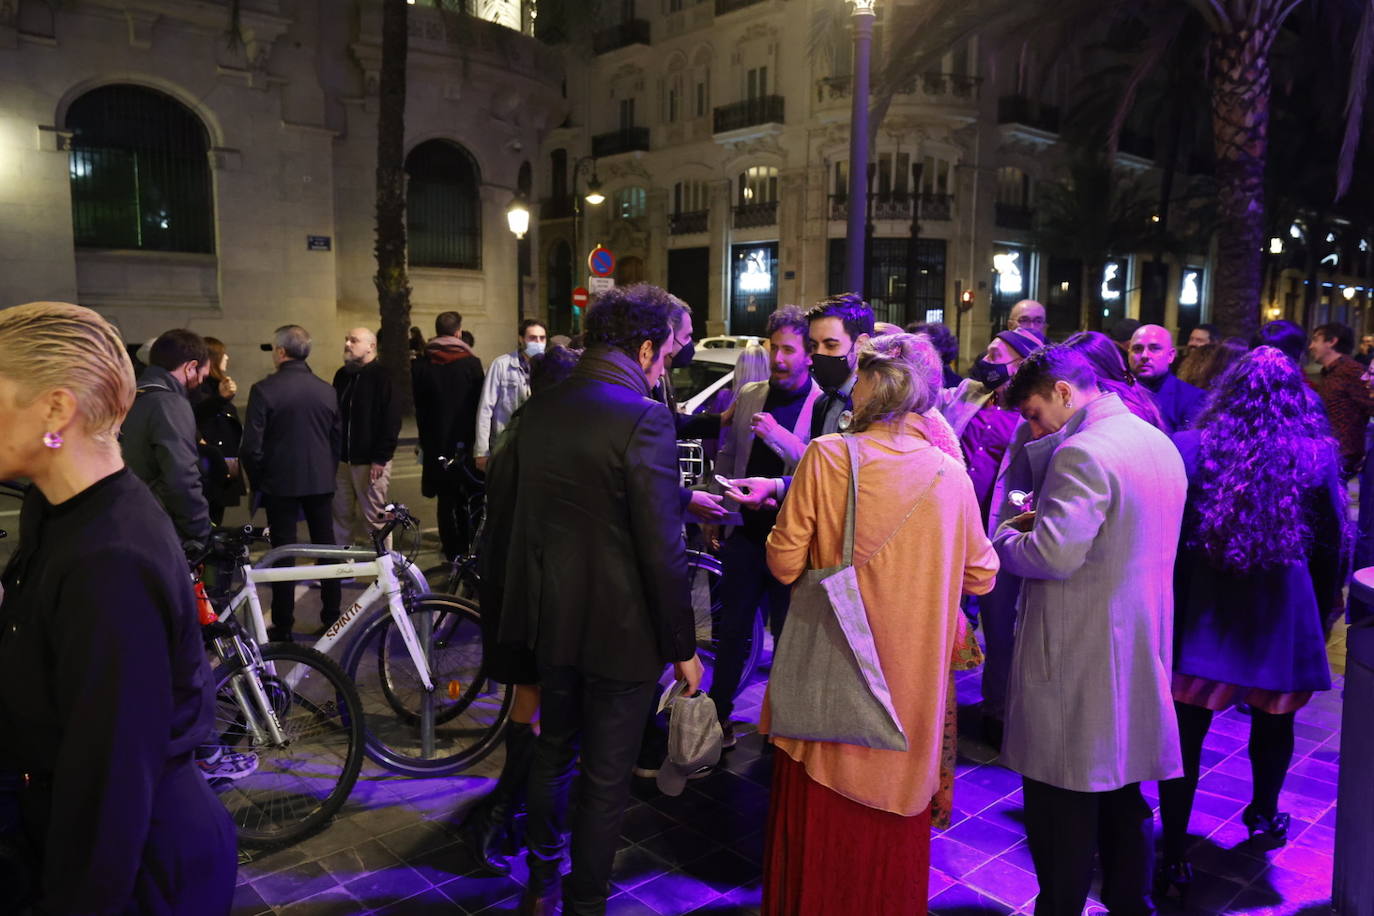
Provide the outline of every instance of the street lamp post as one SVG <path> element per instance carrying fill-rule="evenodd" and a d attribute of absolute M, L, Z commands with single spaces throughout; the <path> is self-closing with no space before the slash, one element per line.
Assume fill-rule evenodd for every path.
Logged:
<path fill-rule="evenodd" d="M 869 156 L 868 133 L 870 62 L 875 0 L 853 0 L 852 22 L 854 29 L 854 70 L 851 90 L 852 94 L 847 221 L 846 286 L 849 291 L 860 292 L 865 286 L 866 215 L 866 191 L 867 165 Z"/>
<path fill-rule="evenodd" d="M 586 258 L 581 249 L 580 237 L 581 233 L 582 200 L 595 207 L 604 202 L 605 197 L 601 190 L 601 183 L 596 171 L 596 159 L 592 156 L 583 156 L 575 161 L 572 172 L 572 180 L 574 219 L 573 259 L 574 287 L 583 285 L 576 277 L 584 268 Z M 591 174 L 587 182 L 587 191 L 585 198 L 577 192 L 577 179 L 579 174 L 588 163 L 591 167 Z M 574 321 L 573 332 L 580 330 Z"/>
<path fill-rule="evenodd" d="M 507 209 L 508 228 L 515 236 L 517 241 L 516 264 L 517 292 L 517 318 L 521 321 L 525 317 L 523 271 L 520 242 L 524 240 L 529 225 L 530 213 L 522 192 L 517 192 Z"/>

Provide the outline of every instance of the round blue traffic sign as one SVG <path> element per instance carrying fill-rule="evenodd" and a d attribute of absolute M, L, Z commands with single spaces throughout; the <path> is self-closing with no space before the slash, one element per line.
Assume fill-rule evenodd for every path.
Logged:
<path fill-rule="evenodd" d="M 611 275 L 615 268 L 615 258 L 610 250 L 599 245 L 590 252 L 588 259 L 588 268 L 592 275 L 599 277 L 606 277 Z"/>

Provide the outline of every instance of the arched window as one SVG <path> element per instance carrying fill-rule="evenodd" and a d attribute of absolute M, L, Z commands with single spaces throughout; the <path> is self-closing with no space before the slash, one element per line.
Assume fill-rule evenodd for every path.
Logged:
<path fill-rule="evenodd" d="M 614 213 L 617 218 L 624 219 L 636 219 L 644 216 L 646 208 L 646 192 L 644 188 L 635 186 L 617 190 L 614 195 Z"/>
<path fill-rule="evenodd" d="M 753 166 L 741 173 L 738 180 L 739 206 L 746 206 L 776 202 L 778 198 L 778 168 L 769 166 Z"/>
<path fill-rule="evenodd" d="M 481 208 L 478 170 L 471 156 L 461 146 L 442 140 L 431 140 L 416 146 L 406 158 L 405 169 L 409 179 L 407 187 L 407 228 L 410 265 L 420 267 L 441 267 L 477 270 L 481 268 Z"/>
<path fill-rule="evenodd" d="M 209 139 L 205 127 L 193 112 L 164 92 L 123 84 L 100 87 L 77 98 L 67 111 L 66 128 L 73 132 L 69 163 L 75 245 L 83 247 L 210 253 L 214 252 L 214 218 L 208 155 Z"/>

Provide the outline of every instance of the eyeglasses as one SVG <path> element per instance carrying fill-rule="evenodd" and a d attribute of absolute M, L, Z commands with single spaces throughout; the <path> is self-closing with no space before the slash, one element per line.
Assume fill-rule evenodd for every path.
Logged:
<path fill-rule="evenodd" d="M 1021 326 L 1028 325 L 1045 325 L 1046 321 L 1045 317 L 1031 317 L 1021 316 L 1016 319 L 1016 323 Z"/>

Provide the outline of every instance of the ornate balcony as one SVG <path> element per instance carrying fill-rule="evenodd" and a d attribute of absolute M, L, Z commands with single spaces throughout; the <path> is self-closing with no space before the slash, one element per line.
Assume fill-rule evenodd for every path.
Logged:
<path fill-rule="evenodd" d="M 873 206 L 873 220 L 899 220 L 910 221 L 912 214 L 911 208 L 913 195 L 904 194 L 885 197 L 875 195 Z M 918 195 L 920 202 L 920 221 L 948 221 L 952 219 L 953 194 L 922 193 Z M 847 220 L 848 209 L 846 196 L 832 195 L 830 199 L 830 220 Z"/>
<path fill-rule="evenodd" d="M 688 211 L 670 215 L 669 220 L 669 230 L 671 235 L 681 235 L 708 232 L 709 210 L 700 210 L 698 211 Z"/>
<path fill-rule="evenodd" d="M 592 136 L 592 156 L 599 158 L 634 151 L 648 151 L 650 147 L 650 129 L 646 127 L 632 127 Z"/>
<path fill-rule="evenodd" d="M 734 229 L 762 228 L 777 225 L 777 201 L 735 206 L 733 213 Z"/>
<path fill-rule="evenodd" d="M 896 101 L 903 103 L 954 104 L 973 104 L 977 102 L 980 79 L 958 74 L 931 73 L 910 80 L 896 89 Z M 816 101 L 821 104 L 841 102 L 850 99 L 852 78 L 846 75 L 821 79 L 817 82 Z"/>
<path fill-rule="evenodd" d="M 769 123 L 784 123 L 784 97 L 780 95 L 762 96 L 723 106 L 714 108 L 714 130 L 716 134 Z"/>
<path fill-rule="evenodd" d="M 632 19 L 600 30 L 593 35 L 593 53 L 599 55 L 635 44 L 650 45 L 650 22 L 643 19 Z"/>

